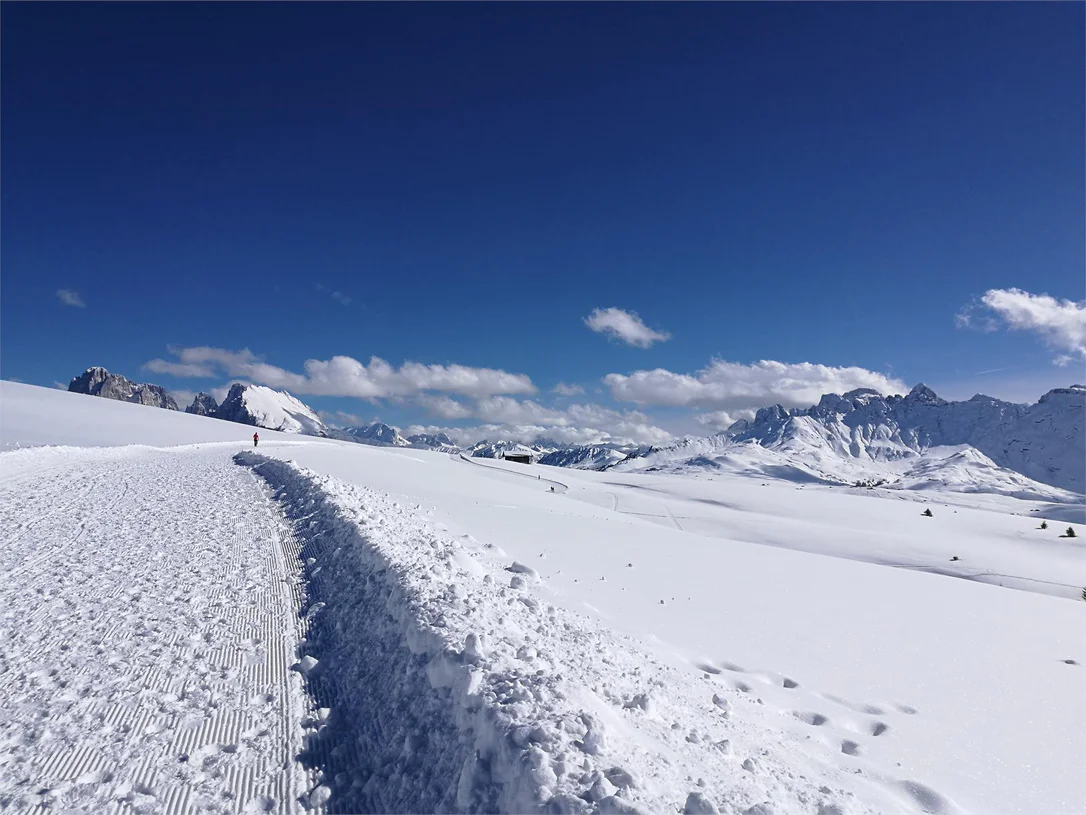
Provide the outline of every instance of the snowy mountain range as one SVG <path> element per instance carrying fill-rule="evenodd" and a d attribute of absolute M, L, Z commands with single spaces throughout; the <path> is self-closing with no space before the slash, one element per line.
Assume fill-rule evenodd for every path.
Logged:
<path fill-rule="evenodd" d="M 352 437 L 352 440 L 364 443 L 400 447 L 412 446 L 410 442 L 406 439 L 394 428 L 380 422 L 375 422 L 369 425 L 342 428 L 342 432 Z"/>
<path fill-rule="evenodd" d="M 1086 390 L 1082 385 L 1052 390 L 1033 405 L 1014 404 L 979 394 L 966 401 L 950 402 L 940 398 L 922 383 L 905 396 L 884 397 L 872 390 L 860 389 L 842 395 L 826 394 L 815 407 L 787 411 L 779 405 L 759 410 L 753 422 L 739 421 L 725 432 L 737 442 L 754 441 L 764 447 L 805 452 L 830 451 L 845 458 L 874 461 L 889 461 L 912 458 L 933 447 L 963 445 L 974 447 L 997 464 L 1041 482 L 1083 493 L 1086 482 L 1086 463 L 1083 419 Z"/>
<path fill-rule="evenodd" d="M 703 438 L 686 438 L 676 444 L 655 448 L 614 465 L 617 470 L 687 472 L 722 470 L 760 476 L 843 484 L 875 484 L 915 489 L 938 485 L 950 489 L 1050 496 L 1045 500 L 1067 500 L 1067 492 L 1081 494 L 1086 488 L 1086 437 L 1084 433 L 1086 386 L 1054 389 L 1033 405 L 1020 405 L 981 395 L 957 403 L 943 400 L 921 383 L 906 396 L 884 396 L 864 388 L 841 395 L 827 394 L 811 408 L 788 410 L 779 405 L 760 409 L 753 420 L 738 421 L 722 434 Z"/>
<path fill-rule="evenodd" d="M 445 433 L 441 432 L 436 434 L 415 434 L 407 437 L 407 441 L 414 447 L 419 448 L 436 450 L 446 452 L 459 452 L 461 448 Z"/>
<path fill-rule="evenodd" d="M 546 465 L 580 469 L 603 470 L 628 458 L 628 453 L 613 445 L 601 444 L 603 445 L 584 445 L 561 448 L 544 454 L 539 458 L 538 463 Z"/>
<path fill-rule="evenodd" d="M 914 489 L 938 487 L 965 492 L 989 492 L 1067 502 L 1086 491 L 1086 386 L 1053 389 L 1032 405 L 1012 403 L 979 394 L 966 401 L 946 401 L 922 383 L 905 396 L 883 396 L 870 388 L 823 396 L 816 406 L 789 410 L 778 404 L 760 409 L 752 420 L 740 420 L 719 435 L 686 438 L 671 445 L 635 448 L 608 444 L 566 445 L 541 437 L 528 444 L 510 440 L 482 440 L 465 448 L 472 457 L 499 458 L 508 453 L 529 453 L 539 464 L 593 470 L 690 472 L 731 472 L 758 477 L 838 484 Z M 271 429 L 367 444 L 458 453 L 462 449 L 445 433 L 403 436 L 396 428 L 380 422 L 341 429 L 327 427 L 315 411 L 289 393 L 255 385 L 234 384 L 221 406 L 207 393 L 199 393 L 185 412 Z M 96 366 L 70 382 L 71 391 L 178 410 L 176 402 L 161 386 L 135 383 Z"/>
<path fill-rule="evenodd" d="M 176 402 L 165 389 L 157 385 L 135 383 L 118 374 L 112 374 L 103 367 L 92 367 L 70 381 L 67 391 L 173 410 L 179 410 Z"/>

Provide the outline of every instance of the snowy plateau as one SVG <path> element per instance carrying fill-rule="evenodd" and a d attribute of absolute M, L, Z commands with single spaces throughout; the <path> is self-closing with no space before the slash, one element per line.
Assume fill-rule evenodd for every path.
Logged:
<path fill-rule="evenodd" d="M 1086 811 L 1086 548 L 1079 464 L 1085 457 L 1076 389 L 1053 393 L 1033 407 L 973 404 L 931 432 L 930 411 L 948 408 L 922 391 L 895 399 L 855 391 L 805 411 L 771 410 L 725 434 L 649 451 L 613 464 L 606 448 L 594 455 L 607 469 L 573 469 L 328 437 L 308 407 L 246 389 L 220 406 L 265 428 L 254 451 L 249 427 L 205 416 L 2 381 L 0 388 L 0 672 L 0 810 L 7 812 L 580 812 L 858 815 L 862 813 L 1081 813 Z"/>

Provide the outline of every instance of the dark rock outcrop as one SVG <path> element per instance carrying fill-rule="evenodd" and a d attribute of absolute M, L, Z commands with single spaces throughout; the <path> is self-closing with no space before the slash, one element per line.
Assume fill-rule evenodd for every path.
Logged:
<path fill-rule="evenodd" d="M 191 405 L 185 408 L 185 412 L 190 414 L 206 416 L 212 416 L 218 411 L 219 406 L 215 399 L 210 395 L 201 391 L 195 397 Z"/>
<path fill-rule="evenodd" d="M 68 388 L 69 392 L 78 393 L 140 404 L 172 410 L 179 410 L 177 403 L 164 388 L 159 385 L 135 383 L 118 374 L 112 374 L 102 367 L 91 367 L 79 376 L 71 380 Z"/>

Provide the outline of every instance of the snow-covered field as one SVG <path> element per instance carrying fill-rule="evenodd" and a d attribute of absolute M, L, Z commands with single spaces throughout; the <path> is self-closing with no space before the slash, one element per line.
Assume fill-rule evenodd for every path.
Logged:
<path fill-rule="evenodd" d="M 54 447 L 0 453 L 0 523 L 5 684 L 0 707 L 0 809 L 297 811 L 307 806 L 336 811 L 508 810 L 777 813 L 945 812 L 1066 813 L 1086 811 L 1086 603 L 1086 551 L 1080 539 L 1059 538 L 1069 508 L 996 495 L 841 488 L 714 473 L 705 476 L 574 471 L 368 446 L 265 432 L 255 454 L 245 425 L 4 382 L 0 386 L 0 447 L 146 445 L 109 451 Z"/>

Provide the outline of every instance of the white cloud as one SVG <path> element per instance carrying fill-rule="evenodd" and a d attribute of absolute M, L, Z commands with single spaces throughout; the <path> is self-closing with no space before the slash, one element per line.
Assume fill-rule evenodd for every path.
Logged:
<path fill-rule="evenodd" d="M 822 394 L 847 392 L 856 388 L 871 388 L 884 394 L 905 392 L 906 386 L 900 381 L 860 367 L 835 367 L 809 363 L 787 363 L 765 360 L 748 365 L 715 359 L 710 365 L 694 374 L 681 374 L 662 369 L 636 371 L 628 375 L 610 374 L 603 378 L 615 399 L 646 405 L 685 407 L 734 412 L 755 409 L 772 404 L 781 404 L 787 407 L 802 407 L 817 403 Z"/>
<path fill-rule="evenodd" d="M 738 412 L 721 410 L 698 414 L 694 418 L 697 423 L 708 430 L 713 432 L 717 432 L 725 430 L 741 418 L 753 418 L 753 411 L 740 411 Z"/>
<path fill-rule="evenodd" d="M 361 415 L 340 410 L 334 411 L 318 411 L 318 416 L 328 424 L 333 427 L 339 428 L 348 427 L 364 426 L 372 424 L 374 420 L 370 420 Z"/>
<path fill-rule="evenodd" d="M 70 384 L 57 381 L 53 381 L 53 388 L 60 390 L 67 391 Z"/>
<path fill-rule="evenodd" d="M 572 396 L 579 395 L 584 393 L 584 388 L 579 385 L 570 385 L 560 382 L 551 390 L 556 394 L 567 397 Z"/>
<path fill-rule="evenodd" d="M 654 425 L 649 417 L 639 411 L 618 411 L 593 404 L 574 404 L 562 409 L 550 408 L 531 400 L 520 400 L 506 396 L 493 396 L 467 403 L 444 397 L 423 397 L 415 401 L 436 416 L 447 419 L 476 418 L 485 422 L 484 429 L 454 429 L 464 439 L 472 433 L 493 434 L 500 430 L 508 434 L 500 437 L 521 440 L 542 435 L 561 441 L 567 440 L 573 443 L 591 443 L 605 441 L 620 443 L 661 443 L 673 439 L 672 433 Z M 484 436 L 476 435 L 470 441 L 478 440 Z"/>
<path fill-rule="evenodd" d="M 469 418 L 473 415 L 472 410 L 469 406 L 446 395 L 423 394 L 415 399 L 416 403 L 425 408 L 431 415 L 450 420 Z"/>
<path fill-rule="evenodd" d="M 1046 294 L 1037 295 L 1016 288 L 988 290 L 981 298 L 980 304 L 968 306 L 955 318 L 959 327 L 978 327 L 978 321 L 972 313 L 983 305 L 996 316 L 982 316 L 979 328 L 994 330 L 1000 323 L 1010 329 L 1036 332 L 1049 348 L 1059 352 L 1054 361 L 1059 365 L 1065 365 L 1075 359 L 1086 359 L 1086 301 L 1060 300 Z"/>
<path fill-rule="evenodd" d="M 60 289 L 55 293 L 59 300 L 66 305 L 74 307 L 85 308 L 86 304 L 79 293 L 71 289 Z"/>
<path fill-rule="evenodd" d="M 351 303 L 353 298 L 341 292 L 329 289 L 320 283 L 316 283 L 316 290 L 322 294 L 326 294 L 331 297 L 344 306 L 349 306 Z"/>
<path fill-rule="evenodd" d="M 536 389 L 528 376 L 489 368 L 475 368 L 459 365 L 427 365 L 407 361 L 398 369 L 378 357 L 372 357 L 367 365 L 347 356 L 335 356 L 328 360 L 307 360 L 304 365 L 305 374 L 295 373 L 266 363 L 247 349 L 235 351 L 210 347 L 188 348 L 169 348 L 178 361 L 154 359 L 144 365 L 150 370 L 180 376 L 200 377 L 218 375 L 220 371 L 230 377 L 241 377 L 253 382 L 302 394 L 355 397 L 365 399 L 408 397 L 431 391 L 443 392 L 478 398 L 497 394 L 534 393 Z"/>
<path fill-rule="evenodd" d="M 648 348 L 655 343 L 668 340 L 671 335 L 667 332 L 650 329 L 636 313 L 612 307 L 604 309 L 597 308 L 583 321 L 591 330 L 640 348 Z"/>
<path fill-rule="evenodd" d="M 157 358 L 149 361 L 142 366 L 145 369 L 157 373 L 180 377 L 195 377 L 206 378 L 215 376 L 216 372 L 214 368 L 206 365 L 191 363 L 173 362 Z"/>
<path fill-rule="evenodd" d="M 216 402 L 221 405 L 227 397 L 231 386 L 227 386 L 212 388 L 209 392 Z M 251 384 L 243 382 L 242 384 Z"/>
<path fill-rule="evenodd" d="M 187 406 L 191 405 L 196 395 L 196 392 L 182 389 L 170 389 L 169 393 L 177 403 L 181 410 L 184 410 Z"/>

